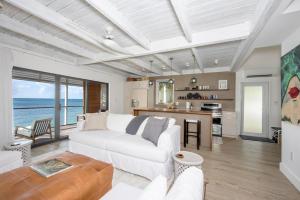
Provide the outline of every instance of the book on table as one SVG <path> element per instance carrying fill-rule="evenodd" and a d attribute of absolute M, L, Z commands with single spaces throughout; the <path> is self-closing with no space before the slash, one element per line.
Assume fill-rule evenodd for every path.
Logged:
<path fill-rule="evenodd" d="M 55 159 L 52 159 L 44 161 L 34 164 L 31 166 L 30 166 L 32 170 L 36 172 L 45 177 L 49 177 L 61 172 L 65 171 L 66 170 L 71 168 L 72 166 L 72 165 L 62 161 L 54 158 Z"/>

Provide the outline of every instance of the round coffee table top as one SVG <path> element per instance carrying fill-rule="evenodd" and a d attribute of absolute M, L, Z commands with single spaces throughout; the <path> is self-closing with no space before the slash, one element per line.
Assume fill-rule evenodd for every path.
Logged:
<path fill-rule="evenodd" d="M 173 157 L 175 161 L 176 162 L 177 162 L 181 164 L 193 166 L 197 166 L 202 164 L 204 160 L 203 157 L 195 153 L 186 151 L 181 151 L 177 153 L 173 156 Z M 176 154 L 180 154 L 179 153 L 183 155 L 183 158 L 180 158 L 176 157 Z"/>

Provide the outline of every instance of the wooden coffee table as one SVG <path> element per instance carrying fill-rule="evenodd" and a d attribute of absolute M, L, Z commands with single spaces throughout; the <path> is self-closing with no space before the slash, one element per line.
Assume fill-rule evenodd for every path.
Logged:
<path fill-rule="evenodd" d="M 54 157 L 72 165 L 72 168 L 66 170 L 57 174 L 47 178 L 35 172 L 29 167 L 23 167 L 1 174 L 0 175 L 0 198 L 5 200 L 20 199 L 26 200 L 33 199 L 45 200 L 66 199 L 74 199 L 95 200 L 99 199 L 112 188 L 112 181 L 113 169 L 112 165 L 81 155 L 68 152 L 62 154 Z"/>

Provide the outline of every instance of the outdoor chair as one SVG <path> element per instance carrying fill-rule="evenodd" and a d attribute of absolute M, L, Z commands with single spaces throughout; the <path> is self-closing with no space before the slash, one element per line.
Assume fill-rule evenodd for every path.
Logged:
<path fill-rule="evenodd" d="M 51 118 L 47 119 L 36 120 L 34 121 L 32 126 L 24 127 L 20 126 L 16 126 L 15 132 L 15 136 L 24 137 L 33 140 L 33 144 L 34 143 L 37 137 L 47 134 L 49 134 L 51 139 L 52 139 L 51 126 Z"/>

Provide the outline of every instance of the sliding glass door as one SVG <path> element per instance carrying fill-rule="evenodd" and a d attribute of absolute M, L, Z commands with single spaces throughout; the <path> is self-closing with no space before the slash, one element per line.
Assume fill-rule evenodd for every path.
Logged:
<path fill-rule="evenodd" d="M 62 84 L 61 85 L 61 95 L 60 99 L 61 99 L 60 103 L 61 107 L 61 112 L 60 123 L 65 126 L 75 124 L 77 121 L 77 116 L 84 113 L 84 105 L 83 103 L 84 99 L 83 92 L 84 94 L 83 81 L 78 79 L 77 84 L 71 83 L 70 79 L 66 79 L 66 83 Z"/>
<path fill-rule="evenodd" d="M 77 120 L 77 116 L 86 112 L 96 112 L 108 110 L 108 84 L 98 82 L 79 79 L 41 72 L 14 67 L 13 70 L 13 105 L 14 131 L 18 125 L 27 129 L 31 129 L 36 120 L 51 119 L 51 124 L 53 140 L 57 140 L 65 138 L 69 135 L 67 129 L 76 127 Z M 52 141 L 48 136 L 47 142 Z"/>

